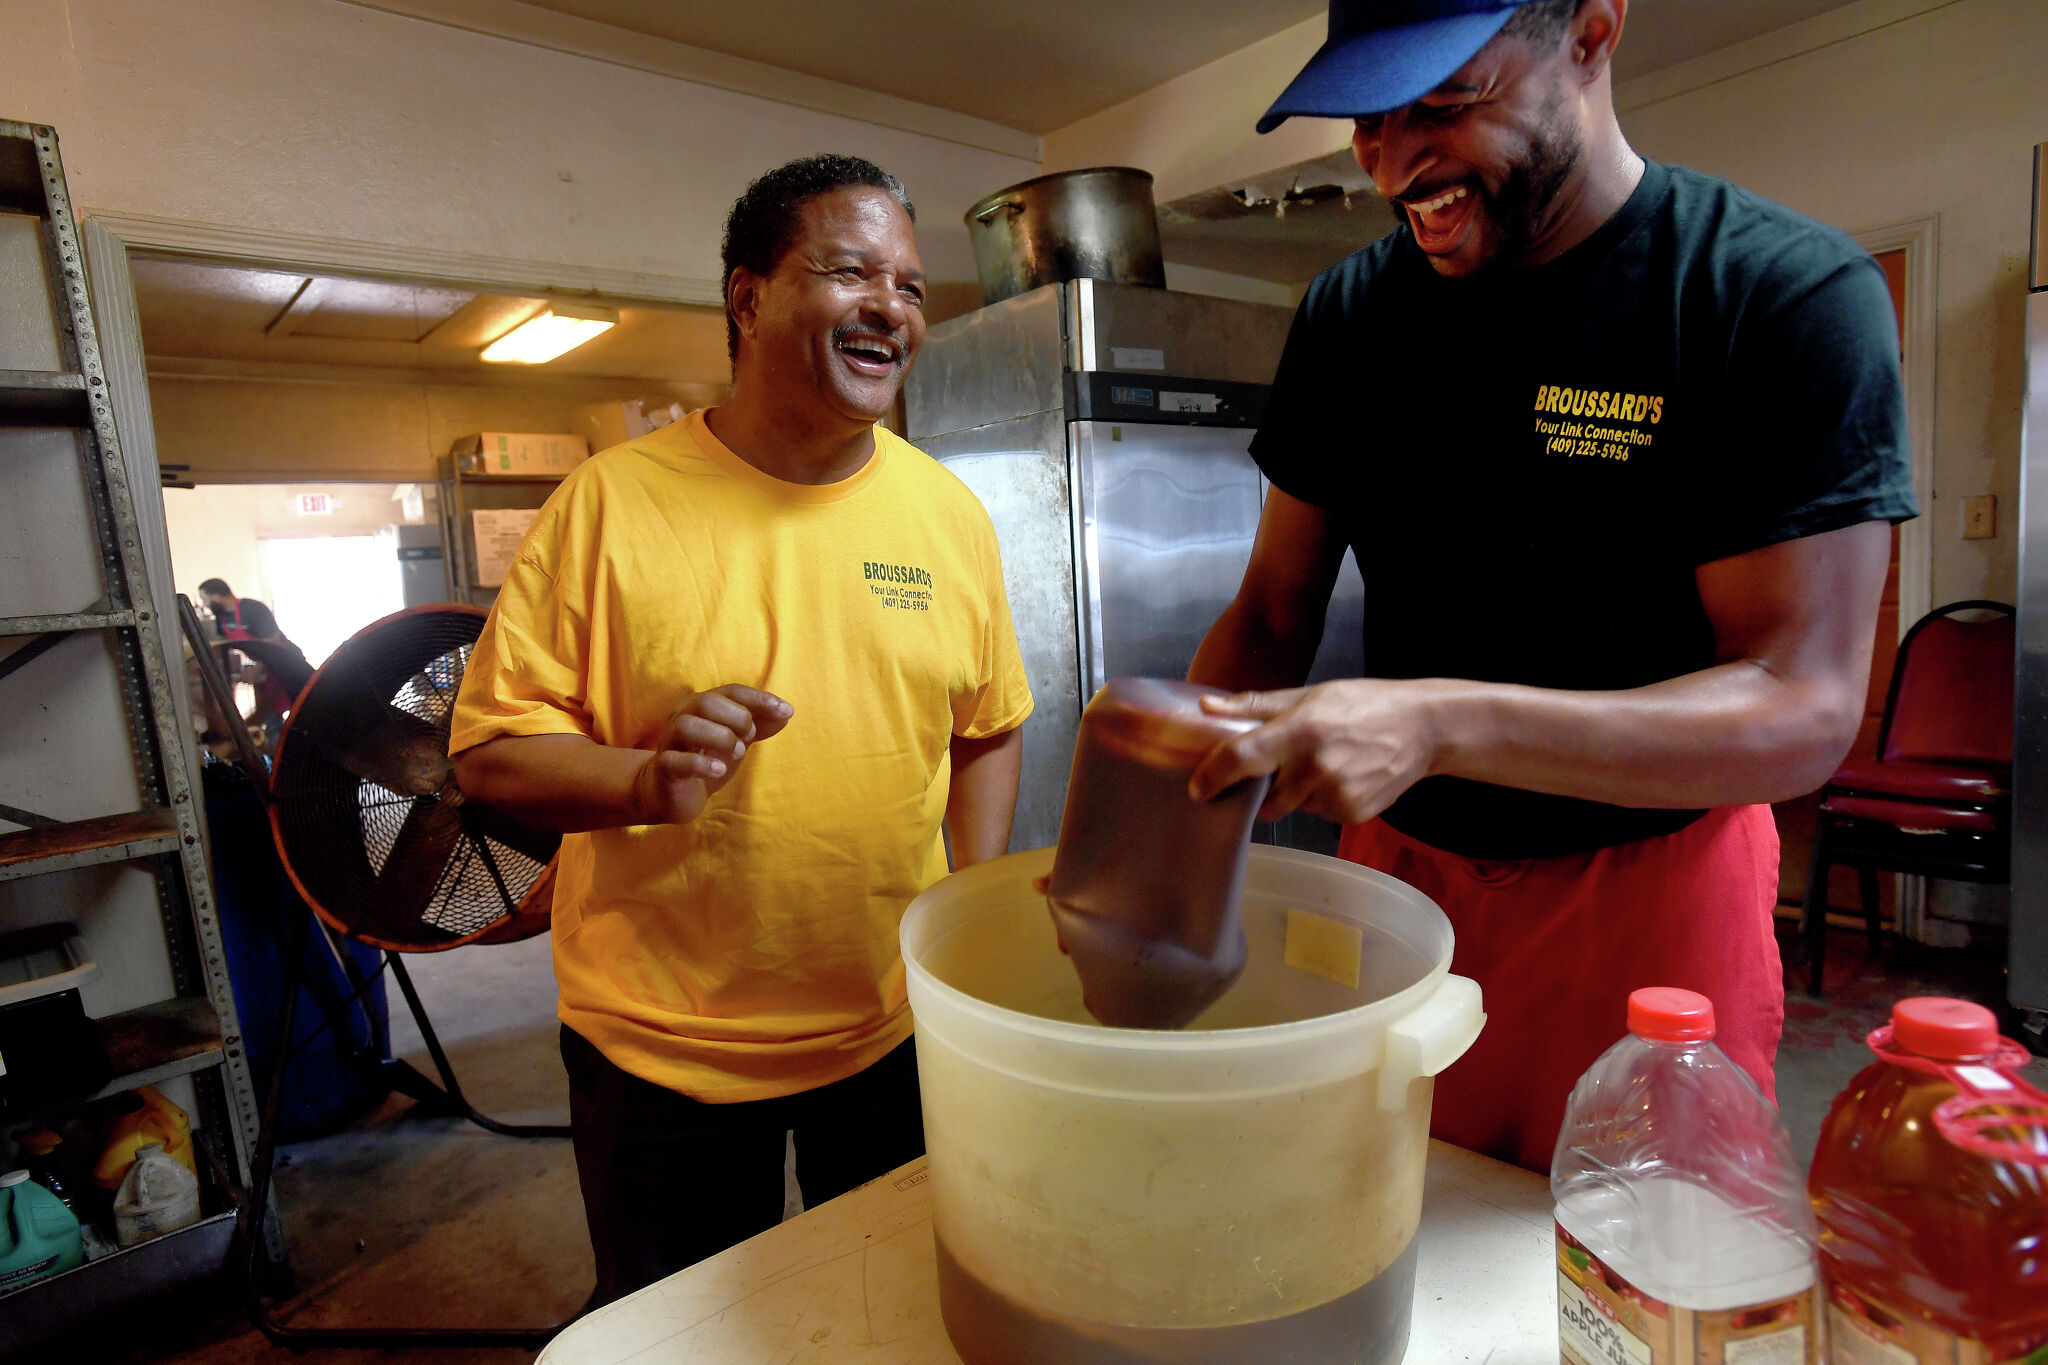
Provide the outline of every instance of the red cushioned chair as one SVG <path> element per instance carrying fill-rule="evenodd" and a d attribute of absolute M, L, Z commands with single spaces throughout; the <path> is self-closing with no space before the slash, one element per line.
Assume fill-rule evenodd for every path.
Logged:
<path fill-rule="evenodd" d="M 2005 883 L 2009 867 L 2009 803 L 2013 721 L 2015 629 L 2011 605 L 1972 599 L 1938 608 L 1917 622 L 1901 641 L 1877 743 L 1877 758 L 1846 760 L 1824 788 L 1802 923 L 1810 994 L 1820 994 L 1825 944 L 1829 866 L 1838 863 L 1856 867 L 1872 949 L 1881 945 L 1876 873 L 1889 871 L 1980 883 Z M 1991 613 L 1987 620 L 1957 620 L 1965 612 Z"/>

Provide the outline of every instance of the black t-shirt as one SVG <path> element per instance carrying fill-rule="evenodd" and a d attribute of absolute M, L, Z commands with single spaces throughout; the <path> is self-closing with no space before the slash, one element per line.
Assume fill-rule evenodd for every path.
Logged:
<path fill-rule="evenodd" d="M 259 600 L 250 598 L 240 598 L 237 604 L 237 616 L 241 628 L 257 638 L 262 639 L 278 635 L 279 631 L 274 614 L 268 606 Z"/>
<path fill-rule="evenodd" d="M 1278 488 L 1339 516 L 1365 582 L 1364 673 L 1381 678 L 1450 677 L 1581 690 L 1628 689 L 1711 667 L 1716 644 L 1694 580 L 1698 565 L 1869 520 L 1914 517 L 1895 316 L 1880 268 L 1847 236 L 1707 175 L 1652 163 L 1623 209 L 1585 242 L 1546 266 L 1452 281 L 1437 275 L 1405 226 L 1319 275 L 1309 288 L 1292 329 L 1252 455 Z M 1702 812 L 1630 809 L 1441 777 L 1421 781 L 1386 813 L 1390 825 L 1427 844 L 1471 857 L 1507 859 L 1581 852 L 1680 829 Z"/>

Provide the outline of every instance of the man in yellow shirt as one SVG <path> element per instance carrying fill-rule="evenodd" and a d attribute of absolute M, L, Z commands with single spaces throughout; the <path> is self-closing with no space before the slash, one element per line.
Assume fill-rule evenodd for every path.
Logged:
<path fill-rule="evenodd" d="M 815 1205 L 922 1153 L 914 1051 L 896 928 L 907 901 L 947 871 L 942 821 L 956 867 L 1005 852 L 1020 766 L 1019 727 L 1031 709 L 988 515 L 957 478 L 878 425 L 924 337 L 922 274 L 908 197 L 894 177 L 854 157 L 794 161 L 753 183 L 727 218 L 724 264 L 734 390 L 728 403 L 596 457 L 565 479 L 526 537 L 468 667 L 450 741 L 464 795 L 564 834 L 552 927 L 573 1135 L 604 1302 L 774 1225 L 781 1213 L 785 1132 L 794 1131 L 804 1198 Z"/>

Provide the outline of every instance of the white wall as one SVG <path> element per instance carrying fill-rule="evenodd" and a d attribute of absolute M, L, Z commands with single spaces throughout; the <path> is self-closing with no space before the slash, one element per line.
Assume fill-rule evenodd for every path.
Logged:
<path fill-rule="evenodd" d="M 330 0 L 6 0 L 0 22 L 0 116 L 50 124 L 58 130 L 72 196 L 80 209 L 699 281 L 715 300 L 722 216 L 751 177 L 794 156 L 829 150 L 865 155 L 902 177 L 920 206 L 926 267 L 935 281 L 973 281 L 972 257 L 960 215 L 978 196 L 1037 172 L 1032 160 Z"/>
<path fill-rule="evenodd" d="M 1272 305 L 1291 307 L 1297 303 L 1301 290 L 1296 286 L 1169 261 L 1165 261 L 1166 288 L 1177 291 Z"/>
<path fill-rule="evenodd" d="M 1156 197 L 1162 202 L 1321 156 L 1349 145 L 1350 121 L 1293 118 L 1268 135 L 1255 134 L 1254 124 L 1327 37 L 1327 22 L 1319 15 L 1046 136 L 1043 146 L 1046 172 L 1100 165 L 1132 165 L 1154 173 Z"/>
<path fill-rule="evenodd" d="M 1952 4 L 1783 60 L 1629 108 L 1631 89 L 1621 90 L 1624 129 L 1644 154 L 1719 174 L 1846 231 L 1861 232 L 1939 214 L 1939 321 L 1933 493 L 1924 510 L 1932 520 L 1934 603 L 1981 595 L 2011 601 L 2015 590 L 2019 435 L 2031 148 L 2048 135 L 2048 10 L 2037 0 L 1958 0 Z M 1985 492 L 1999 496 L 1997 538 L 1965 541 L 1960 538 L 1962 499 Z"/>

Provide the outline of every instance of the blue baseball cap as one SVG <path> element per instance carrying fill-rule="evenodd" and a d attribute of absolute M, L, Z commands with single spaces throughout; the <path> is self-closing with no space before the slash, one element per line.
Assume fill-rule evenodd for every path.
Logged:
<path fill-rule="evenodd" d="M 1495 36 L 1524 0 L 1331 0 L 1328 39 L 1256 125 L 1264 135 L 1293 115 L 1346 118 L 1385 112 L 1414 102 L 1449 78 Z"/>

